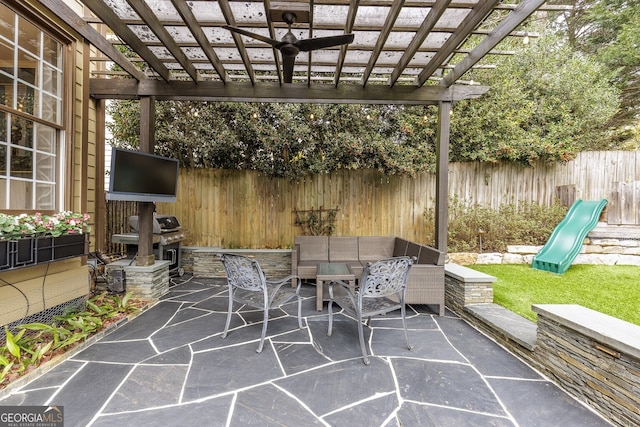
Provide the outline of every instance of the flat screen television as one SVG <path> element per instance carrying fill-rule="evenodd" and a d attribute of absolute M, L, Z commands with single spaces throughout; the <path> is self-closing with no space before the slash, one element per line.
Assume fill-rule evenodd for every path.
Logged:
<path fill-rule="evenodd" d="M 106 196 L 107 200 L 118 200 L 148 202 L 175 202 L 176 198 L 178 179 L 179 163 L 177 159 L 169 158 L 146 153 L 113 147 L 112 152 L 109 188 Z"/>

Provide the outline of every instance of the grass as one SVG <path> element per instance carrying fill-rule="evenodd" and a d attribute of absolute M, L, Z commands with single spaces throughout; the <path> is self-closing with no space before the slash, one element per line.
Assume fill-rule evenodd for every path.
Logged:
<path fill-rule="evenodd" d="M 494 302 L 528 319 L 536 321 L 536 315 L 531 309 L 531 304 L 576 304 L 640 325 L 640 311 L 637 306 L 640 299 L 640 266 L 573 265 L 563 275 L 533 269 L 530 265 L 501 265 L 474 265 L 470 267 L 478 271 L 494 276 L 498 279 L 494 284 Z"/>

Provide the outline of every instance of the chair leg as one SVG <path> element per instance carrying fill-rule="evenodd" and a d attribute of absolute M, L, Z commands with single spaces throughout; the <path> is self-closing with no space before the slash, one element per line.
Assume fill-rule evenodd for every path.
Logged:
<path fill-rule="evenodd" d="M 330 300 L 328 304 L 329 323 L 328 327 L 328 331 L 327 335 L 330 336 L 332 335 L 332 331 L 333 315 L 332 310 L 333 304 L 333 300 Z"/>
<path fill-rule="evenodd" d="M 361 349 L 363 356 L 363 361 L 365 365 L 369 365 L 370 363 L 366 349 L 365 345 L 363 327 L 362 317 L 358 314 L 358 328 L 359 338 Z"/>
<path fill-rule="evenodd" d="M 262 351 L 266 334 L 268 323 L 268 307 L 264 308 L 263 324 L 262 333 L 260 343 L 258 349 L 256 350 L 258 354 Z"/>
<path fill-rule="evenodd" d="M 297 297 L 298 301 L 298 319 L 299 329 L 301 329 L 303 328 L 302 323 L 301 308 L 302 298 L 299 296 Z"/>
<path fill-rule="evenodd" d="M 403 304 L 401 308 L 401 314 L 403 325 L 406 343 L 408 350 L 412 350 L 412 347 L 409 342 L 407 329 L 406 322 L 406 314 L 405 305 Z"/>
<path fill-rule="evenodd" d="M 232 290 L 230 287 L 229 292 L 229 302 L 228 306 L 226 322 L 224 330 L 222 336 L 223 339 L 226 338 L 230 324 L 233 306 L 233 297 Z"/>

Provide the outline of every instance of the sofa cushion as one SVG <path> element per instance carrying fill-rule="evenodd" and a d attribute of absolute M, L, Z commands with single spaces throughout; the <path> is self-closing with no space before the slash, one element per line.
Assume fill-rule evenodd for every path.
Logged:
<path fill-rule="evenodd" d="M 354 236 L 331 236 L 329 239 L 329 262 L 335 262 L 358 261 L 358 238 Z"/>
<path fill-rule="evenodd" d="M 358 239 L 358 244 L 359 260 L 364 264 L 371 261 L 376 261 L 394 256 L 393 253 L 395 241 L 395 237 L 391 236 L 360 236 Z"/>
<path fill-rule="evenodd" d="M 405 255 L 411 257 L 415 257 L 417 261 L 421 250 L 421 245 L 418 244 L 412 241 L 408 242 L 406 251 Z"/>
<path fill-rule="evenodd" d="M 295 244 L 300 246 L 299 247 L 298 261 L 314 261 L 317 265 L 317 262 L 327 262 L 329 258 L 329 240 L 328 236 L 295 236 Z"/>
<path fill-rule="evenodd" d="M 408 243 L 410 243 L 406 240 L 401 238 L 396 238 L 395 241 L 394 249 L 393 253 L 393 257 L 404 256 L 405 256 Z"/>
<path fill-rule="evenodd" d="M 427 246 L 423 246 L 420 252 L 417 263 L 421 264 L 444 265 L 445 257 L 446 257 L 444 253 L 434 248 Z"/>

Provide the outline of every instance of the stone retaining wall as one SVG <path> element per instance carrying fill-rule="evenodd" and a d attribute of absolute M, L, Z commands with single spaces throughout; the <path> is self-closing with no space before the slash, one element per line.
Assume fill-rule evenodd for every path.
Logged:
<path fill-rule="evenodd" d="M 192 273 L 196 277 L 204 277 L 225 278 L 226 274 L 223 266 L 217 255 L 224 253 L 231 253 L 248 256 L 256 259 L 259 263 L 265 274 L 268 279 L 279 279 L 291 275 L 291 250 L 287 249 L 229 249 L 217 247 L 182 247 L 182 265 L 186 272 Z"/>
<path fill-rule="evenodd" d="M 587 238 L 573 264 L 620 265 L 629 265 L 640 266 L 640 240 L 635 239 L 597 238 Z M 448 253 L 448 261 L 461 265 L 486 264 L 531 264 L 534 256 L 538 253 L 542 246 L 513 245 L 508 247 L 506 253 Z"/>
<path fill-rule="evenodd" d="M 576 305 L 534 305 L 533 309 L 537 314 L 537 341 L 534 356 L 539 368 L 557 381 L 560 385 L 618 425 L 623 426 L 640 425 L 640 343 L 640 326 Z"/>
<path fill-rule="evenodd" d="M 445 305 L 455 313 L 461 316 L 464 314 L 464 307 L 472 304 L 489 303 L 493 303 L 493 284 L 497 278 L 459 265 L 449 263 L 445 265 Z"/>
<path fill-rule="evenodd" d="M 521 319 L 527 324 L 519 328 L 513 317 L 520 317 L 492 303 L 494 278 L 463 266 L 449 263 L 445 265 L 445 288 L 446 304 L 448 308 L 542 371 L 576 398 L 588 404 L 611 422 L 620 426 L 640 425 L 640 326 L 576 305 L 534 305 L 533 309 L 537 314 L 537 324 Z"/>

